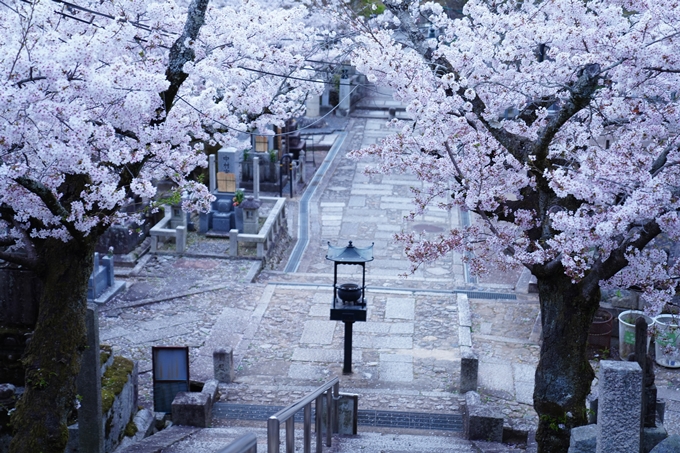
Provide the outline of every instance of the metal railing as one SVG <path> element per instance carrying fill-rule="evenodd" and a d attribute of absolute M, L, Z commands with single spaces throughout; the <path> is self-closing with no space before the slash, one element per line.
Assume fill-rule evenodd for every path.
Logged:
<path fill-rule="evenodd" d="M 280 429 L 281 423 L 285 423 L 286 433 L 285 439 L 286 453 L 293 453 L 295 449 L 295 436 L 294 432 L 295 414 L 304 408 L 304 432 L 303 449 L 304 453 L 311 453 L 311 424 L 312 402 L 315 402 L 316 413 L 315 418 L 316 448 L 316 453 L 322 453 L 322 410 L 323 398 L 326 397 L 326 446 L 331 447 L 332 428 L 334 425 L 332 405 L 339 397 L 339 378 L 335 377 L 304 397 L 299 401 L 283 409 L 270 417 L 267 424 L 268 437 L 267 441 L 268 453 L 279 453 L 280 435 Z"/>
<path fill-rule="evenodd" d="M 219 451 L 218 453 L 257 453 L 257 438 L 255 434 L 250 433 L 242 436 L 234 441 L 225 448 Z"/>

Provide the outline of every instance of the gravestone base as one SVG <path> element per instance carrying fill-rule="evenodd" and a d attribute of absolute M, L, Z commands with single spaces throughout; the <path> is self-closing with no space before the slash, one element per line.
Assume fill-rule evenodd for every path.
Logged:
<path fill-rule="evenodd" d="M 582 426 L 571 429 L 571 435 L 568 453 L 596 453 L 597 431 L 597 424 L 590 424 L 588 425 Z"/>
<path fill-rule="evenodd" d="M 668 434 L 665 428 L 661 423 L 657 422 L 657 427 L 644 427 L 642 442 L 643 446 L 643 453 L 648 453 L 657 445 L 667 438 Z"/>

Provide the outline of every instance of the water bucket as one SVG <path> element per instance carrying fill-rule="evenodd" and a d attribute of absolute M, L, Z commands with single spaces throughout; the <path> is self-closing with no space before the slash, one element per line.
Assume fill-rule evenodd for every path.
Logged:
<path fill-rule="evenodd" d="M 628 355 L 635 352 L 635 323 L 638 318 L 643 317 L 647 322 L 649 328 L 654 324 L 654 319 L 646 315 L 642 311 L 632 310 L 626 310 L 619 314 L 618 318 L 619 324 L 619 355 L 622 360 L 627 360 Z M 647 340 L 647 351 L 649 348 L 650 340 L 651 338 L 648 333 Z"/>
<path fill-rule="evenodd" d="M 655 343 L 656 363 L 662 366 L 670 368 L 680 368 L 680 350 L 679 346 L 680 340 L 680 315 L 663 314 L 655 317 Z"/>
<path fill-rule="evenodd" d="M 607 310 L 600 308 L 596 312 L 592 321 L 588 337 L 588 343 L 590 347 L 599 351 L 602 351 L 610 349 L 611 334 L 613 321 L 613 315 Z"/>

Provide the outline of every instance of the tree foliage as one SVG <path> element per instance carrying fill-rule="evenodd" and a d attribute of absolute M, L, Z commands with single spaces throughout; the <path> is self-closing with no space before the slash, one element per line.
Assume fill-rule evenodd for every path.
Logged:
<path fill-rule="evenodd" d="M 462 19 L 450 19 L 437 3 L 400 0 L 384 1 L 388 12 L 372 22 L 360 21 L 359 35 L 351 44 L 354 64 L 372 81 L 394 89 L 395 98 L 403 102 L 414 122 L 391 121 L 395 133 L 382 142 L 354 154 L 378 158 L 377 172 L 413 171 L 427 184 L 415 194 L 416 214 L 431 206 L 475 212 L 477 221 L 435 237 L 406 232 L 399 235 L 414 266 L 454 251 L 464 254 L 474 272 L 525 265 L 538 279 L 544 333 L 534 401 L 542 420 L 565 419 L 565 429 L 552 434 L 548 422 L 541 422 L 538 438 L 542 451 L 566 451 L 569 427 L 584 423 L 583 408 L 592 373 L 585 360 L 586 330 L 599 301 L 600 286 L 638 287 L 655 312 L 675 294 L 679 268 L 666 251 L 653 245 L 659 234 L 676 241 L 679 236 L 679 108 L 677 92 L 680 80 L 679 9 L 675 1 L 508 1 L 472 0 L 465 5 Z M 431 25 L 439 32 L 433 40 L 422 31 Z M 566 341 L 572 353 L 557 343 Z M 567 367 L 584 375 L 580 379 Z"/>
<path fill-rule="evenodd" d="M 64 451 L 66 415 L 75 403 L 75 380 L 83 347 L 87 281 L 92 269 L 92 256 L 97 239 L 112 223 L 126 219 L 120 209 L 137 196 L 148 200 L 156 194 L 155 182 L 169 178 L 182 193 L 184 210 L 205 210 L 213 197 L 202 184 L 187 178 L 193 169 L 206 163 L 203 144 L 226 146 L 249 144 L 249 132 L 273 124 L 282 125 L 286 119 L 300 113 L 305 96 L 322 88 L 309 80 L 305 59 L 315 50 L 314 30 L 304 25 L 306 9 L 300 5 L 277 10 L 252 0 L 212 9 L 206 0 L 193 0 L 187 9 L 171 1 L 160 2 L 119 0 L 83 3 L 11 0 L 0 5 L 0 188 L 0 258 L 33 270 L 44 286 L 36 329 L 23 361 L 26 371 L 26 390 L 11 421 L 16 431 L 11 451 Z"/>

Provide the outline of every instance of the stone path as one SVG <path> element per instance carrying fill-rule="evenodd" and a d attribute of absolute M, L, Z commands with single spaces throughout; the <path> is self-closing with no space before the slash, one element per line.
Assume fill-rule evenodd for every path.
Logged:
<path fill-rule="evenodd" d="M 512 428 L 535 428 L 537 419 L 531 406 L 534 370 L 538 359 L 540 332 L 538 298 L 526 292 L 528 280 L 522 272 L 492 272 L 483 278 L 471 279 L 459 256 L 453 255 L 435 263 L 423 265 L 407 278 L 399 277 L 410 270 L 400 245 L 393 240 L 394 232 L 416 230 L 432 236 L 468 220 L 457 213 L 433 210 L 410 221 L 405 219 L 411 208 L 410 187 L 420 183 L 411 175 L 387 176 L 363 174 L 366 162 L 359 163 L 346 157 L 349 150 L 377 142 L 385 134 L 386 112 L 348 119 L 347 137 L 308 202 L 309 242 L 301 251 L 293 272 L 285 272 L 287 254 L 283 253 L 258 273 L 258 261 L 226 259 L 227 241 L 194 238 L 191 247 L 209 258 L 185 258 L 168 255 L 150 257 L 137 275 L 126 275 L 129 291 L 100 308 L 101 338 L 119 352 L 140 362 L 140 404 L 151 406 L 151 345 L 189 345 L 192 379 L 202 381 L 212 377 L 212 350 L 224 347 L 233 347 L 237 366 L 235 383 L 220 386 L 222 403 L 254 406 L 291 404 L 335 374 L 340 377 L 341 391 L 360 394 L 360 409 L 445 414 L 457 413 L 459 407 L 458 380 L 460 364 L 458 315 L 462 292 L 467 293 L 471 316 L 472 344 L 479 357 L 480 391 L 486 399 L 499 405 Z M 344 326 L 329 319 L 333 263 L 325 259 L 328 243 L 343 246 L 351 239 L 358 246 L 374 245 L 375 260 L 367 264 L 368 323 L 354 323 L 353 375 L 342 375 Z M 661 395 L 671 399 L 666 411 L 671 432 L 680 432 L 680 378 L 677 370 L 661 370 L 657 377 Z M 288 229 L 293 236 L 297 230 L 299 196 L 288 203 Z M 356 269 L 341 265 L 341 282 L 361 279 Z M 388 108 L 393 102 L 385 95 L 371 98 L 372 107 Z M 330 131 L 323 138 L 327 147 L 337 135 Z M 332 451 L 359 451 L 348 439 L 346 449 Z M 430 451 L 460 451 L 433 446 Z M 392 443 L 385 451 L 400 452 Z M 403 443 L 407 437 L 394 435 Z"/>
<path fill-rule="evenodd" d="M 347 138 L 309 202 L 310 238 L 295 272 L 282 272 L 284 263 L 279 268 L 263 270 L 252 284 L 254 261 L 218 259 L 228 248 L 218 240 L 198 240 L 190 245 L 211 257 L 206 259 L 152 256 L 139 274 L 128 276 L 128 292 L 101 308 L 101 341 L 110 343 L 118 351 L 140 362 L 140 403 L 151 405 L 151 345 L 189 345 L 192 379 L 201 381 L 212 377 L 212 351 L 219 347 L 233 347 L 237 364 L 236 383 L 222 386 L 222 401 L 232 404 L 281 405 L 293 402 L 333 375 L 341 376 L 341 391 L 359 393 L 361 409 L 435 413 L 456 413 L 459 407 L 458 382 L 460 364 L 457 290 L 479 290 L 512 294 L 515 285 L 484 285 L 467 283 L 461 258 L 454 255 L 436 263 L 424 265 L 406 279 L 399 277 L 410 269 L 400 246 L 393 239 L 394 232 L 415 230 L 435 234 L 460 224 L 458 213 L 433 210 L 410 221 L 404 220 L 411 210 L 410 187 L 420 183 L 411 175 L 389 177 L 363 174 L 365 164 L 346 158 L 347 150 L 374 143 L 387 133 L 384 119 L 350 119 Z M 333 265 L 325 257 L 329 242 L 343 246 L 351 239 L 360 247 L 374 243 L 375 260 L 367 264 L 368 322 L 354 324 L 353 375 L 342 376 L 344 325 L 329 319 Z M 513 368 L 513 352 L 490 336 L 478 339 L 473 340 L 487 343 L 481 363 L 505 356 L 505 363 L 522 379 L 527 373 L 519 365 L 531 366 L 530 356 Z M 515 402 L 515 395 L 498 391 L 497 396 L 514 398 L 505 411 L 515 419 L 531 418 L 531 406 Z M 349 266 L 341 266 L 341 281 L 356 281 L 360 276 Z M 289 208 L 289 231 L 296 231 L 297 211 Z M 520 302 L 506 305 L 527 310 L 535 310 L 535 304 Z M 528 338 L 531 333 L 514 328 L 514 334 Z M 181 296 L 156 303 L 149 302 L 174 295 Z"/>

